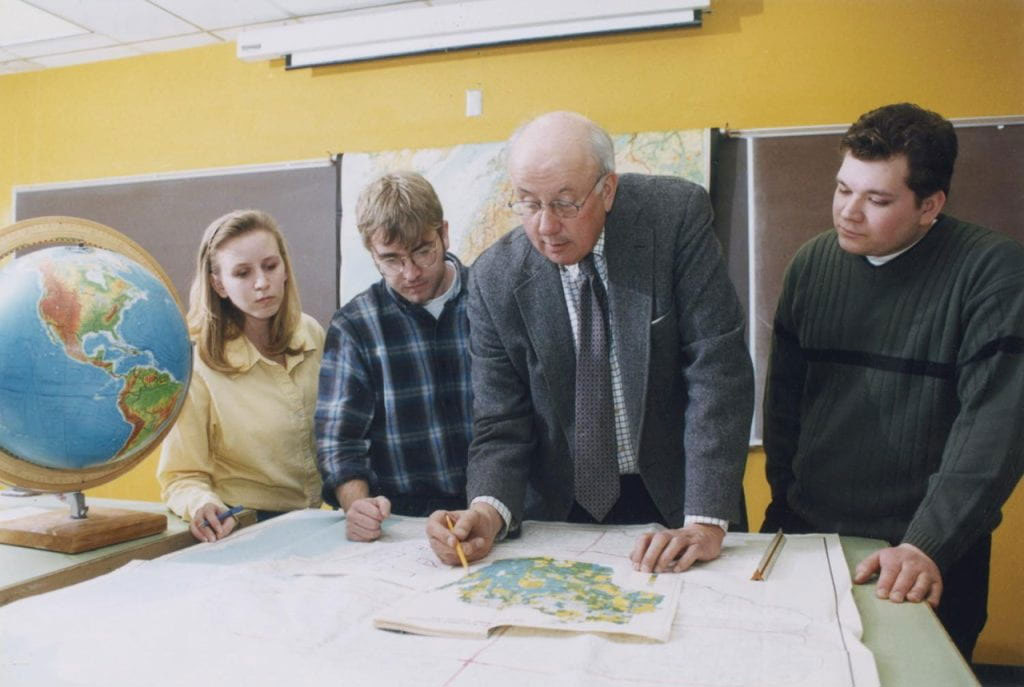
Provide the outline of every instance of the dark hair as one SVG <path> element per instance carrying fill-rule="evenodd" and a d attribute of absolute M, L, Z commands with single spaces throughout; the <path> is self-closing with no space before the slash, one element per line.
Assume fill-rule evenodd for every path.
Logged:
<path fill-rule="evenodd" d="M 910 103 L 900 103 L 881 107 L 864 114 L 850 127 L 841 140 L 840 150 L 860 160 L 886 160 L 902 154 L 907 157 L 909 171 L 906 184 L 915 194 L 918 202 L 940 190 L 948 195 L 958 148 L 957 138 L 951 123 L 938 114 Z"/>

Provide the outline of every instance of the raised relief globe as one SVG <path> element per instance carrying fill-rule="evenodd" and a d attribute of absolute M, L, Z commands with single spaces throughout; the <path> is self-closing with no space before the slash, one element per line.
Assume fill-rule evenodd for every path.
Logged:
<path fill-rule="evenodd" d="M 38 218 L 0 229 L 0 481 L 42 491 L 76 491 L 113 479 L 150 453 L 173 423 L 184 401 L 191 373 L 191 349 L 182 310 L 170 282 L 156 261 L 135 243 L 106 226 L 72 218 Z"/>

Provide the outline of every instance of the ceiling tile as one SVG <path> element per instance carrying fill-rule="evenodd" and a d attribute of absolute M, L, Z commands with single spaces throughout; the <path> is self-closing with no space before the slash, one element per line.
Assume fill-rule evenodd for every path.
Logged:
<path fill-rule="evenodd" d="M 36 57 L 33 61 L 47 67 L 59 67 L 77 64 L 139 56 L 139 52 L 128 46 L 115 46 L 113 47 Z"/>
<path fill-rule="evenodd" d="M 218 38 L 208 33 L 203 32 L 163 39 L 133 43 L 132 47 L 144 53 L 153 53 L 187 49 L 204 45 L 221 42 Z"/>
<path fill-rule="evenodd" d="M 265 28 L 279 26 L 283 26 L 298 23 L 297 19 L 290 20 L 269 22 L 221 29 L 210 32 L 226 41 L 232 41 L 236 40 L 238 34 L 243 30 L 258 28 Z"/>
<path fill-rule="evenodd" d="M 226 28 L 289 18 L 288 13 L 267 0 L 150 0 L 155 4 L 173 14 L 206 30 Z"/>
<path fill-rule="evenodd" d="M 18 23 L 18 30 L 8 32 L 19 42 L 0 54 L 0 63 L 9 64 L 0 73 L 120 58 L 148 53 L 177 50 L 224 41 L 234 41 L 243 29 L 319 21 L 344 14 L 363 14 L 396 5 L 411 7 L 446 4 L 457 0 L 0 0 L 0 37 L 8 26 Z M 2 10 L 9 5 L 19 5 L 64 22 L 79 34 L 59 39 L 35 39 L 19 31 L 28 23 L 4 21 Z"/>
<path fill-rule="evenodd" d="M 83 29 L 47 11 L 31 6 L 20 0 L 0 0 L 0 45 L 10 45 L 33 41 L 46 40 L 84 33 Z"/>
<path fill-rule="evenodd" d="M 115 43 L 114 39 L 98 34 L 88 33 L 80 36 L 74 36 L 66 38 L 28 43 L 8 47 L 7 50 L 13 54 L 22 57 L 34 57 L 42 55 L 54 54 L 109 46 Z"/>
<path fill-rule="evenodd" d="M 408 0 L 272 0 L 273 3 L 282 9 L 294 15 L 299 16 L 328 13 L 390 4 L 397 4 L 410 1 Z"/>
<path fill-rule="evenodd" d="M 119 41 L 128 42 L 147 40 L 196 32 L 196 27 L 149 3 L 136 0 L 31 0 L 35 6 L 48 10 L 92 31 L 109 36 Z"/>

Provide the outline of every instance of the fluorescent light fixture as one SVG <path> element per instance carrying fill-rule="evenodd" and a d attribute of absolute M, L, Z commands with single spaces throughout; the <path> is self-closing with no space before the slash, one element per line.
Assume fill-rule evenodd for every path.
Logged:
<path fill-rule="evenodd" d="M 370 13 L 365 12 L 323 21 L 242 31 L 237 38 L 237 56 L 248 61 L 286 57 L 290 68 L 366 60 L 394 56 L 563 37 L 649 29 L 700 25 L 700 11 L 709 6 L 711 0 L 672 1 L 668 0 L 491 0 L 468 0 L 432 6 L 394 6 Z"/>
<path fill-rule="evenodd" d="M 0 0 L 0 46 L 10 46 L 89 33 L 87 30 L 19 0 Z"/>

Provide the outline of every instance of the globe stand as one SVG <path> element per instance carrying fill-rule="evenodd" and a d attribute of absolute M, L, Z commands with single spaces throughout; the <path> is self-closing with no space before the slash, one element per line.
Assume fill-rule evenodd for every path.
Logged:
<path fill-rule="evenodd" d="M 68 503 L 70 511 L 53 510 L 0 522 L 0 543 L 72 554 L 91 550 L 163 532 L 168 524 L 164 514 L 148 513 L 118 508 L 91 508 L 85 504 L 85 496 L 79 491 L 60 497 Z"/>
<path fill-rule="evenodd" d="M 70 494 L 71 500 L 69 504 L 71 511 L 71 517 L 74 519 L 86 519 L 89 508 L 85 504 L 85 497 L 83 493 L 79 491 L 77 491 Z"/>

